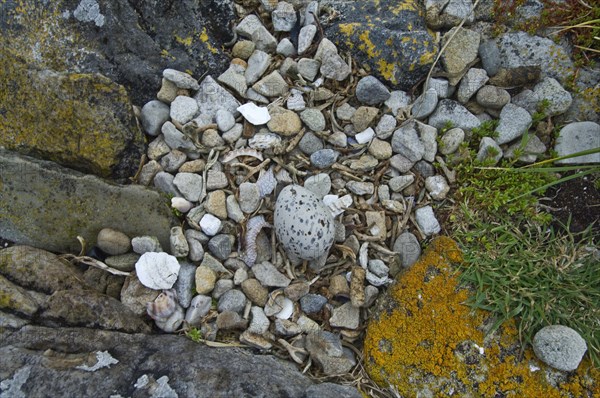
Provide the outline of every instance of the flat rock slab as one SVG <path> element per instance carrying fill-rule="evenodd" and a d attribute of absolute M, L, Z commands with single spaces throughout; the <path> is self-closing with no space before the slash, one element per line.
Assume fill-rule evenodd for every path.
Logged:
<path fill-rule="evenodd" d="M 15 332 L 4 328 L 0 333 L 0 381 L 7 396 L 98 396 L 119 395 L 124 397 L 137 396 L 170 396 L 206 398 L 255 397 L 280 397 L 295 398 L 312 397 L 333 398 L 342 397 L 357 398 L 361 396 L 355 389 L 327 383 L 316 385 L 292 364 L 270 356 L 257 356 L 236 348 L 212 348 L 176 335 L 157 335 L 131 334 L 75 328 L 55 329 L 40 327 L 26 326 Z M 152 395 L 147 388 L 162 384 L 162 395 Z M 144 387 L 135 387 L 136 382 L 145 375 L 151 381 Z"/>
<path fill-rule="evenodd" d="M 55 252 L 69 252 L 78 253 L 80 248 L 76 236 L 81 235 L 90 247 L 96 243 L 96 236 L 101 229 L 108 227 L 122 231 L 130 237 L 148 235 L 158 237 L 162 247 L 169 247 L 169 230 L 174 221 L 165 197 L 154 191 L 138 185 L 123 186 L 109 183 L 94 176 L 86 175 L 60 166 L 51 162 L 38 160 L 0 149 L 0 236 L 17 243 L 33 246 Z"/>
<path fill-rule="evenodd" d="M 421 3 L 416 1 L 367 0 L 339 2 L 335 4 L 344 18 L 326 28 L 326 36 L 344 51 L 350 51 L 359 63 L 367 63 L 375 75 L 388 85 L 405 90 L 411 89 L 427 72 L 436 55 L 437 50 L 434 41 L 425 24 L 425 11 Z"/>

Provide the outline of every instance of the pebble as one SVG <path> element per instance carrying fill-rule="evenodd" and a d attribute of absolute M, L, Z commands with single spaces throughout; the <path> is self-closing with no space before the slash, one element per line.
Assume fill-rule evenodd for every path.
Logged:
<path fill-rule="evenodd" d="M 348 145 L 347 138 L 348 138 L 344 132 L 339 131 L 337 132 L 332 134 L 327 138 L 327 142 L 331 144 L 336 147 L 343 148 L 344 148 Z"/>
<path fill-rule="evenodd" d="M 165 142 L 163 134 L 159 136 L 151 142 L 148 146 L 148 155 L 149 159 L 153 160 L 157 160 L 168 153 L 169 153 L 170 149 L 169 145 Z"/>
<path fill-rule="evenodd" d="M 226 292 L 219 298 L 217 308 L 219 312 L 229 311 L 236 312 L 241 315 L 245 307 L 247 300 L 245 296 L 241 291 L 236 289 L 233 289 Z"/>
<path fill-rule="evenodd" d="M 213 118 L 216 114 L 217 110 L 222 109 L 227 110 L 236 116 L 239 114 L 237 108 L 241 105 L 237 99 L 230 93 L 216 82 L 209 74 L 202 82 L 198 91 L 194 96 L 198 103 L 200 114 L 208 118 Z"/>
<path fill-rule="evenodd" d="M 587 349 L 586 343 L 579 333 L 573 329 L 563 325 L 551 325 L 541 328 L 535 335 L 532 342 L 532 347 L 537 357 L 542 361 L 552 367 L 561 371 L 570 372 L 577 369 Z"/>
<path fill-rule="evenodd" d="M 417 129 L 419 133 L 421 141 L 424 147 L 423 159 L 430 162 L 434 161 L 438 151 L 437 138 L 437 129 L 433 127 L 417 121 Z"/>
<path fill-rule="evenodd" d="M 310 157 L 310 161 L 313 166 L 319 169 L 324 169 L 330 167 L 334 163 L 335 163 L 340 153 L 332 149 L 322 149 L 313 153 Z"/>
<path fill-rule="evenodd" d="M 379 160 L 385 160 L 390 158 L 393 154 L 392 148 L 391 144 L 386 141 L 382 140 L 383 139 L 374 138 L 369 146 L 368 151 L 373 157 Z"/>
<path fill-rule="evenodd" d="M 271 56 L 263 51 L 259 50 L 255 50 L 252 54 L 248 60 L 248 66 L 245 71 L 245 75 L 246 83 L 249 85 L 253 84 L 261 78 L 268 68 L 271 62 Z"/>
<path fill-rule="evenodd" d="M 327 51 L 322 55 L 320 72 L 325 78 L 332 79 L 337 81 L 341 81 L 346 79 L 350 74 L 351 70 L 348 64 L 341 57 L 337 52 Z M 322 43 L 326 40 L 322 40 L 321 43 Z"/>
<path fill-rule="evenodd" d="M 317 27 L 314 25 L 308 25 L 301 28 L 298 37 L 298 54 L 302 55 L 311 45 L 317 31 Z"/>
<path fill-rule="evenodd" d="M 170 104 L 177 96 L 178 91 L 178 87 L 174 83 L 167 79 L 166 80 L 163 76 L 160 90 L 157 94 L 157 99 L 162 102 L 166 104 Z"/>
<path fill-rule="evenodd" d="M 265 314 L 262 308 L 258 306 L 252 306 L 250 311 L 251 313 L 251 319 L 250 324 L 248 328 L 248 332 L 257 334 L 261 335 L 267 332 L 270 326 L 270 322 L 268 318 Z"/>
<path fill-rule="evenodd" d="M 465 134 L 463 130 L 459 128 L 452 128 L 444 133 L 440 140 L 439 150 L 443 155 L 447 155 L 456 152 L 464 140 Z"/>
<path fill-rule="evenodd" d="M 416 119 L 423 119 L 430 115 L 435 109 L 438 103 L 438 98 L 436 89 L 431 88 L 426 91 L 416 100 L 412 106 L 411 112 L 412 116 Z"/>
<path fill-rule="evenodd" d="M 248 60 L 254 51 L 256 47 L 252 41 L 246 40 L 240 40 L 235 43 L 232 49 L 232 56 L 235 58 L 239 58 L 244 60 Z"/>
<path fill-rule="evenodd" d="M 437 93 L 438 99 L 443 99 L 447 98 L 451 95 L 450 92 L 449 83 L 447 79 L 435 78 L 431 78 L 429 82 L 428 89 L 434 89 Z"/>
<path fill-rule="evenodd" d="M 348 282 L 344 275 L 336 275 L 330 278 L 329 288 L 329 292 L 332 297 L 340 296 L 345 297 L 349 297 L 349 291 L 350 293 Z"/>
<path fill-rule="evenodd" d="M 344 105 L 339 106 L 336 110 L 336 116 L 341 120 L 346 121 L 350 121 L 352 117 L 356 111 L 356 108 L 353 107 L 347 103 L 342 104 Z"/>
<path fill-rule="evenodd" d="M 283 76 L 288 77 L 294 80 L 298 79 L 298 63 L 293 59 L 288 57 L 284 60 L 279 69 L 280 74 Z"/>
<path fill-rule="evenodd" d="M 271 111 L 272 118 L 267 124 L 268 129 L 272 132 L 286 137 L 296 135 L 302 128 L 302 123 L 300 117 L 295 112 L 279 107 L 273 107 Z"/>
<path fill-rule="evenodd" d="M 511 101 L 510 94 L 504 89 L 494 86 L 488 85 L 483 87 L 477 92 L 476 99 L 478 104 L 485 108 L 497 109 L 498 110 Z"/>
<path fill-rule="evenodd" d="M 436 171 L 434 166 L 431 164 L 423 160 L 420 161 L 415 163 L 414 167 L 414 171 L 419 174 L 424 178 L 426 178 L 435 175 Z"/>
<path fill-rule="evenodd" d="M 449 74 L 449 84 L 456 85 L 462 76 L 462 73 L 469 64 L 476 59 L 480 43 L 480 33 L 464 28 L 460 28 L 454 27 L 443 36 L 441 45 L 445 46 L 451 36 L 453 38 L 446 47 L 445 51 L 442 56 L 442 62 L 446 70 Z"/>
<path fill-rule="evenodd" d="M 431 197 L 435 200 L 443 200 L 446 196 L 450 189 L 449 185 L 444 177 L 440 175 L 431 176 L 426 178 L 425 183 L 425 187 L 429 193 Z"/>
<path fill-rule="evenodd" d="M 226 200 L 226 208 L 228 217 L 234 221 L 238 223 L 242 222 L 245 218 L 244 214 L 237 200 L 234 195 L 229 195 Z"/>
<path fill-rule="evenodd" d="M 372 195 L 374 192 L 374 184 L 370 182 L 349 181 L 346 185 L 347 188 L 353 193 L 360 196 L 361 195 Z"/>
<path fill-rule="evenodd" d="M 202 192 L 203 182 L 202 176 L 192 173 L 177 173 L 173 179 L 173 183 L 185 198 L 186 199 L 192 202 L 197 202 Z"/>
<path fill-rule="evenodd" d="M 387 277 L 389 273 L 389 269 L 382 260 L 377 259 L 373 259 L 368 261 L 368 270 L 375 275 L 379 277 Z"/>
<path fill-rule="evenodd" d="M 411 99 L 409 95 L 405 91 L 395 90 L 390 93 L 389 99 L 385 101 L 385 105 L 391 110 L 393 115 L 396 116 L 398 115 L 400 111 L 408 107 L 410 103 Z"/>
<path fill-rule="evenodd" d="M 441 231 L 441 227 L 439 223 L 434 214 L 432 206 L 425 206 L 415 210 L 415 218 L 418 225 L 421 230 L 424 234 L 428 236 L 439 233 Z"/>
<path fill-rule="evenodd" d="M 364 308 L 368 308 L 372 306 L 377 298 L 379 294 L 379 290 L 376 286 L 369 285 L 365 287 L 365 302 L 363 306 Z"/>
<path fill-rule="evenodd" d="M 180 269 L 177 280 L 175 286 L 177 296 L 179 304 L 184 308 L 190 307 L 193 296 L 195 289 L 194 287 L 195 281 L 196 266 L 192 264 L 183 262 L 185 263 L 180 263 Z"/>
<path fill-rule="evenodd" d="M 215 117 L 215 121 L 220 131 L 225 132 L 229 130 L 234 127 L 235 123 L 235 119 L 233 115 L 229 111 L 222 109 L 217 111 Z"/>
<path fill-rule="evenodd" d="M 475 68 L 471 68 L 462 79 L 459 86 L 457 93 L 457 98 L 460 103 L 466 104 L 473 95 L 481 88 L 482 88 L 489 79 L 488 75 L 484 69 Z"/>
<path fill-rule="evenodd" d="M 325 118 L 320 110 L 313 108 L 308 108 L 300 113 L 300 118 L 306 125 L 310 130 L 317 132 L 325 130 L 326 123 Z"/>
<path fill-rule="evenodd" d="M 232 280 L 230 279 L 220 279 L 216 281 L 215 286 L 212 292 L 211 296 L 216 300 L 220 299 L 226 292 L 233 289 L 234 288 L 234 284 Z"/>
<path fill-rule="evenodd" d="M 197 295 L 192 298 L 189 308 L 186 313 L 185 320 L 190 326 L 199 326 L 203 317 L 207 315 L 211 308 L 212 302 L 211 297 L 203 295 Z"/>
<path fill-rule="evenodd" d="M 148 288 L 156 290 L 168 289 L 172 288 L 177 278 L 181 266 L 175 257 L 163 252 L 159 253 L 151 252 L 145 252 L 135 264 L 136 274 L 141 283 Z"/>
<path fill-rule="evenodd" d="M 567 111 L 572 103 L 572 95 L 562 87 L 559 82 L 552 78 L 546 77 L 534 87 L 533 92 L 540 101 L 545 100 L 549 101 L 549 105 L 545 110 L 545 114 L 549 116 L 557 116 Z"/>
<path fill-rule="evenodd" d="M 203 238 L 206 236 L 199 231 L 191 229 L 187 229 L 184 234 L 188 243 L 189 249 L 188 257 L 191 261 L 198 262 L 203 260 L 204 254 L 204 249 L 202 244 Z"/>
<path fill-rule="evenodd" d="M 369 75 L 362 78 L 357 85 L 355 94 L 358 101 L 367 105 L 377 105 L 384 102 L 390 98 L 390 92 L 384 84 L 380 80 L 373 76 Z"/>
<path fill-rule="evenodd" d="M 252 102 L 249 102 L 245 104 L 238 107 L 237 109 L 248 122 L 254 125 L 261 125 L 265 124 L 271 120 L 271 117 L 267 108 L 258 106 Z"/>
<path fill-rule="evenodd" d="M 310 288 L 310 284 L 305 281 L 296 282 L 291 284 L 284 289 L 284 293 L 286 297 L 295 302 L 299 300 L 303 297 L 309 293 Z"/>
<path fill-rule="evenodd" d="M 233 279 L 233 284 L 237 286 L 241 285 L 247 278 L 248 280 L 248 272 L 246 268 L 244 267 L 240 267 L 235 271 Z"/>
<path fill-rule="evenodd" d="M 309 294 L 304 295 L 300 300 L 300 305 L 302 310 L 307 314 L 314 314 L 319 312 L 327 302 L 327 298 L 321 295 L 317 294 Z"/>
<path fill-rule="evenodd" d="M 280 1 L 277 5 L 277 7 L 271 14 L 273 25 L 273 29 L 277 32 L 283 31 L 284 32 L 289 32 L 293 29 L 296 24 L 297 20 L 297 16 L 293 5 L 289 3 L 284 1 Z"/>
<path fill-rule="evenodd" d="M 415 235 L 407 231 L 399 235 L 394 243 L 393 247 L 393 251 L 400 254 L 400 260 L 402 267 L 407 268 L 411 267 L 419 258 L 421 254 L 421 247 L 418 240 Z"/>
<path fill-rule="evenodd" d="M 196 148 L 193 142 L 186 136 L 181 132 L 170 122 L 163 123 L 162 129 L 163 137 L 165 142 L 168 147 L 174 150 L 195 150 Z"/>
<path fill-rule="evenodd" d="M 207 213 L 201 219 L 199 223 L 200 227 L 205 234 L 209 236 L 214 236 L 220 231 L 222 226 L 222 222 L 218 218 L 211 214 Z"/>
<path fill-rule="evenodd" d="M 192 120 L 198 111 L 198 104 L 196 100 L 192 98 L 185 96 L 177 96 L 171 104 L 170 109 L 170 118 L 178 122 L 183 125 Z"/>
<path fill-rule="evenodd" d="M 296 322 L 301 329 L 303 333 L 314 333 L 320 331 L 320 327 L 319 324 L 307 316 L 305 315 L 301 315 Z"/>
<path fill-rule="evenodd" d="M 425 151 L 424 145 L 420 139 L 413 123 L 409 122 L 404 124 L 394 132 L 391 143 L 393 152 L 395 153 L 399 153 L 410 161 L 415 162 L 421 160 Z"/>
<path fill-rule="evenodd" d="M 225 173 L 218 170 L 212 169 L 207 172 L 206 188 L 209 191 L 226 188 L 229 184 L 227 177 Z"/>
<path fill-rule="evenodd" d="M 276 48 L 276 53 L 285 57 L 291 57 L 296 55 L 296 50 L 293 44 L 288 38 L 283 38 L 279 43 Z"/>
<path fill-rule="evenodd" d="M 265 306 L 268 299 L 269 293 L 268 289 L 261 284 L 257 279 L 251 278 L 242 282 L 241 287 L 244 293 L 251 302 L 261 307 Z"/>
<path fill-rule="evenodd" d="M 174 149 L 160 160 L 160 164 L 164 171 L 171 173 L 177 172 L 180 166 L 185 162 L 187 158 L 186 154 L 178 150 Z"/>
<path fill-rule="evenodd" d="M 385 140 L 392 136 L 393 133 L 396 128 L 397 123 L 396 118 L 388 114 L 384 114 L 380 119 L 375 129 L 376 134 L 379 139 Z"/>
<path fill-rule="evenodd" d="M 245 182 L 239 185 L 239 204 L 242 211 L 247 214 L 253 213 L 258 207 L 260 203 L 260 191 L 257 183 Z"/>
<path fill-rule="evenodd" d="M 207 294 L 211 292 L 214 288 L 215 284 L 217 280 L 217 276 L 216 272 L 204 265 L 200 265 L 196 270 L 195 275 L 195 280 L 196 292 L 199 294 Z"/>
<path fill-rule="evenodd" d="M 155 176 L 153 180 L 153 184 L 159 191 L 175 196 L 183 196 L 177 189 L 173 183 L 174 177 L 173 175 L 169 173 L 164 171 L 159 171 Z"/>
<path fill-rule="evenodd" d="M 362 106 L 361 105 L 354 113 L 351 119 L 355 131 L 363 131 L 369 127 L 379 112 L 378 108 Z"/>
<path fill-rule="evenodd" d="M 208 193 L 206 200 L 204 203 L 205 210 L 209 213 L 212 214 L 222 220 L 225 220 L 228 216 L 226 204 L 226 193 L 221 190 L 217 190 Z"/>
<path fill-rule="evenodd" d="M 130 239 L 127 235 L 120 231 L 110 228 L 104 228 L 97 234 L 97 245 L 101 250 L 107 254 L 112 256 L 126 254 L 131 248 L 131 244 Z"/>
<path fill-rule="evenodd" d="M 163 77 L 168 80 L 175 84 L 178 88 L 185 89 L 198 90 L 200 86 L 199 87 L 198 81 L 188 74 L 184 72 L 179 71 L 172 69 L 165 69 L 163 72 Z"/>
<path fill-rule="evenodd" d="M 236 312 L 230 311 L 225 311 L 218 314 L 216 322 L 217 326 L 219 330 L 236 330 L 234 329 L 245 330 L 248 325 L 248 321 L 242 318 L 240 314 Z"/>
<path fill-rule="evenodd" d="M 414 175 L 408 174 L 410 175 L 403 175 L 394 177 L 389 180 L 388 183 L 389 188 L 394 192 L 400 192 L 410 185 L 414 182 Z"/>
<path fill-rule="evenodd" d="M 507 143 L 517 138 L 522 136 L 531 124 L 532 120 L 531 115 L 524 109 L 510 103 L 503 107 L 500 114 L 499 123 L 496 129 L 498 136 L 495 140 L 499 145 Z"/>
<path fill-rule="evenodd" d="M 322 140 L 317 136 L 313 133 L 309 131 L 309 132 L 305 133 L 302 138 L 298 144 L 298 148 L 305 154 L 310 156 L 315 152 L 324 148 L 324 144 Z"/>
<path fill-rule="evenodd" d="M 312 82 L 316 77 L 319 71 L 320 66 L 320 62 L 309 58 L 302 58 L 297 62 L 298 71 L 302 77 Z"/>
<path fill-rule="evenodd" d="M 358 328 L 360 323 L 360 308 L 353 306 L 351 302 L 347 302 L 341 306 L 334 309 L 331 317 L 329 320 L 330 325 L 333 327 L 337 327 L 354 330 Z"/>
<path fill-rule="evenodd" d="M 483 137 L 480 142 L 479 149 L 476 158 L 478 162 L 483 162 L 492 159 L 491 165 L 495 165 L 502 158 L 503 154 L 502 150 L 495 140 L 489 137 Z"/>
<path fill-rule="evenodd" d="M 512 97 L 509 102 L 513 103 L 513 104 L 526 109 L 529 113 L 533 115 L 537 110 L 538 105 L 540 101 L 536 94 L 531 90 L 525 89 L 518 94 Z"/>
<path fill-rule="evenodd" d="M 243 130 L 243 125 L 240 123 L 236 123 L 231 129 L 223 133 L 222 137 L 226 143 L 232 144 L 236 142 L 241 137 Z"/>
<path fill-rule="evenodd" d="M 291 282 L 289 278 L 277 270 L 270 262 L 265 261 L 255 265 L 251 268 L 254 274 L 256 279 L 260 281 L 263 286 L 270 287 L 284 287 L 288 286 Z"/>
<path fill-rule="evenodd" d="M 210 239 L 208 243 L 208 248 L 211 254 L 220 260 L 226 260 L 232 252 L 233 241 L 233 237 L 230 235 L 222 234 L 218 234 Z"/>
<path fill-rule="evenodd" d="M 515 155 L 515 151 L 521 149 L 523 153 L 518 159 L 520 162 L 529 163 L 534 163 L 538 157 L 546 152 L 547 148 L 539 138 L 535 135 L 529 135 L 527 141 L 524 147 L 522 142 L 517 142 L 512 145 L 508 147 L 503 156 L 508 159 L 514 159 Z"/>
<path fill-rule="evenodd" d="M 203 159 L 197 159 L 195 160 L 187 161 L 181 166 L 180 167 L 178 171 L 184 173 L 199 173 L 203 171 L 205 167 L 206 163 Z"/>
<path fill-rule="evenodd" d="M 454 127 L 458 127 L 464 130 L 470 130 L 480 125 L 481 123 L 479 119 L 458 102 L 447 99 L 439 101 L 438 105 L 433 113 L 428 120 L 428 124 L 438 129 L 445 128 L 448 122 Z"/>
<path fill-rule="evenodd" d="M 256 92 L 267 97 L 275 97 L 282 96 L 286 94 L 288 90 L 288 85 L 278 71 L 273 71 L 268 75 L 263 78 L 254 84 L 252 87 Z"/>
<path fill-rule="evenodd" d="M 228 69 L 220 75 L 218 76 L 217 80 L 234 91 L 240 96 L 244 96 L 247 89 L 247 85 L 245 75 L 246 68 L 240 64 L 231 63 Z"/>
<path fill-rule="evenodd" d="M 331 179 L 329 175 L 324 173 L 321 173 L 307 178 L 304 183 L 304 187 L 315 194 L 319 199 L 321 199 L 328 194 L 331 189 Z"/>
<path fill-rule="evenodd" d="M 267 351 L 271 349 L 273 345 L 270 340 L 260 335 L 248 332 L 249 331 L 244 331 L 239 338 L 240 342 L 249 346 L 263 351 Z"/>
<path fill-rule="evenodd" d="M 144 132 L 151 136 L 156 136 L 160 134 L 162 125 L 169 120 L 169 116 L 170 110 L 169 106 L 162 102 L 157 100 L 153 100 L 143 105 L 141 112 L 141 121 Z"/>
<path fill-rule="evenodd" d="M 185 237 L 183 231 L 182 227 L 176 226 L 178 227 L 172 227 L 170 231 L 170 244 L 171 254 L 176 257 L 187 257 L 189 250 L 189 246 Z"/>
<path fill-rule="evenodd" d="M 153 236 L 141 236 L 139 237 L 135 237 L 131 240 L 131 244 L 134 252 L 141 255 L 147 252 L 162 252 L 163 250 L 157 237 Z"/>

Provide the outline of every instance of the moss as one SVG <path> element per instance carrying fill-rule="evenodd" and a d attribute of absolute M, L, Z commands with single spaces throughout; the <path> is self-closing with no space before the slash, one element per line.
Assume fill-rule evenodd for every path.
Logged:
<path fill-rule="evenodd" d="M 433 241 L 419 261 L 389 288 L 387 301 L 382 301 L 377 317 L 368 325 L 364 347 L 366 368 L 373 380 L 383 387 L 393 386 L 403 396 L 415 396 L 426 393 L 436 396 L 449 396 L 456 393 L 460 396 L 483 397 L 509 396 L 516 397 L 592 397 L 592 391 L 597 391 L 600 373 L 584 361 L 577 370 L 556 386 L 547 380 L 553 371 L 538 361 L 529 349 L 524 350 L 524 357 L 520 360 L 517 331 L 512 324 L 503 325 L 495 334 L 486 337 L 484 331 L 490 320 L 489 314 L 483 311 L 472 311 L 464 304 L 470 294 L 468 290 L 459 287 L 458 274 L 453 264 L 462 260 L 462 256 L 455 242 L 444 236 Z M 532 371 L 529 364 L 537 366 L 540 370 Z"/>

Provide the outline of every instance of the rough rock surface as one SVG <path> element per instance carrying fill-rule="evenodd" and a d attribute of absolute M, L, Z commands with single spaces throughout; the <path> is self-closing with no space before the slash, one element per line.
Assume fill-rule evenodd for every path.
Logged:
<path fill-rule="evenodd" d="M 132 95 L 135 103 L 141 104 L 153 99 L 160 86 L 162 71 L 166 68 L 192 71 L 194 76 L 200 76 L 208 70 L 217 75 L 227 67 L 226 57 L 221 50 L 223 44 L 232 38 L 230 23 L 234 17 L 232 1 L 224 0 L 157 2 L 111 0 L 99 2 L 92 0 L 77 1 L 62 0 L 49 2 L 26 2 L 20 6 L 16 1 L 0 2 L 0 16 L 1 46 L 13 49 L 30 65 L 36 68 L 83 73 L 100 73 L 126 87 Z"/>
<path fill-rule="evenodd" d="M 150 392 L 134 386 L 143 374 L 151 379 L 168 378 L 166 385 L 180 397 L 283 397 L 296 398 L 308 397 L 337 398 L 342 390 L 352 398 L 361 396 L 354 389 L 334 388 L 328 382 L 321 387 L 299 372 L 294 365 L 271 356 L 250 355 L 247 351 L 232 348 L 215 349 L 176 335 L 156 335 L 132 334 L 76 328 L 56 329 L 27 326 L 18 331 L 3 329 L 0 333 L 0 379 L 5 387 L 11 385 L 13 396 L 105 396 L 109 395 L 134 396 L 151 396 Z"/>
<path fill-rule="evenodd" d="M 104 177 L 127 178 L 135 173 L 144 150 L 144 138 L 135 120 L 131 103 L 124 87 L 99 74 L 57 73 L 50 70 L 35 70 L 2 47 L 0 51 L 1 66 L 0 71 L 0 146 L 55 161 L 65 166 Z"/>
<path fill-rule="evenodd" d="M 122 186 L 107 183 L 93 176 L 83 174 L 63 168 L 51 162 L 37 160 L 8 151 L 0 150 L 0 236 L 17 243 L 35 246 L 57 252 L 78 252 L 81 246 L 75 237 L 83 236 L 90 247 L 94 245 L 99 231 L 108 227 L 120 230 L 129 236 L 148 235 L 157 236 L 163 247 L 169 247 L 169 232 L 172 220 L 172 215 L 164 200 L 157 192 L 138 185 Z"/>
<path fill-rule="evenodd" d="M 351 52 L 358 62 L 368 64 L 376 76 L 393 87 L 406 90 L 412 88 L 427 72 L 436 55 L 434 40 L 427 29 L 424 18 L 425 12 L 420 2 L 414 1 L 369 0 L 352 2 L 336 2 L 335 4 L 344 18 L 326 28 L 326 36 L 342 49 Z"/>

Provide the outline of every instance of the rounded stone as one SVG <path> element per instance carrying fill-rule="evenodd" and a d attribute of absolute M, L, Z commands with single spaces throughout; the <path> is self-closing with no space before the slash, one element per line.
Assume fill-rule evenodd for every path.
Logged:
<path fill-rule="evenodd" d="M 158 100 L 154 100 L 147 103 L 142 107 L 141 114 L 141 120 L 143 129 L 148 135 L 155 136 L 159 135 L 163 124 L 170 119 L 170 110 L 169 106 Z"/>
<path fill-rule="evenodd" d="M 196 288 L 197 293 L 202 294 L 207 294 L 213 290 L 216 282 L 217 276 L 216 272 L 206 266 L 200 265 L 196 270 L 195 276 Z"/>
<path fill-rule="evenodd" d="M 276 235 L 286 251 L 302 259 L 309 260 L 317 259 L 327 253 L 333 244 L 335 233 L 335 224 L 330 212 L 316 195 L 310 191 L 298 185 L 289 185 L 280 192 L 275 205 L 274 220 L 274 226 Z"/>
<path fill-rule="evenodd" d="M 241 291 L 236 289 L 232 289 L 224 293 L 219 299 L 218 303 L 217 308 L 219 312 L 230 311 L 238 313 L 241 313 L 244 309 L 247 300 L 245 296 Z"/>
<path fill-rule="evenodd" d="M 324 130 L 326 126 L 326 122 L 324 117 L 321 111 L 317 109 L 313 108 L 308 108 L 301 112 L 300 115 L 302 122 L 304 122 L 309 129 L 316 132 Z"/>
<path fill-rule="evenodd" d="M 534 352 L 539 359 L 553 368 L 564 371 L 573 371 L 577 369 L 587 349 L 585 340 L 574 329 L 561 325 L 551 325 L 543 328 L 537 332 L 533 339 L 532 345 Z"/>
<path fill-rule="evenodd" d="M 498 87 L 489 85 L 483 87 L 478 91 L 476 95 L 476 99 L 477 103 L 485 108 L 497 109 L 499 110 L 511 100 L 510 94 L 505 89 Z"/>
<path fill-rule="evenodd" d="M 390 96 L 390 92 L 384 84 L 379 81 L 375 76 L 366 76 L 359 81 L 356 88 L 356 98 L 362 103 L 369 105 L 375 105 L 385 102 Z"/>
<path fill-rule="evenodd" d="M 330 167 L 337 159 L 340 153 L 332 149 L 322 149 L 313 153 L 310 157 L 311 164 L 315 167 L 320 169 L 324 169 Z"/>
<path fill-rule="evenodd" d="M 98 233 L 97 240 L 97 244 L 100 249 L 106 253 L 113 256 L 127 253 L 131 249 L 131 245 L 130 238 L 122 232 L 111 228 L 104 228 Z"/>

